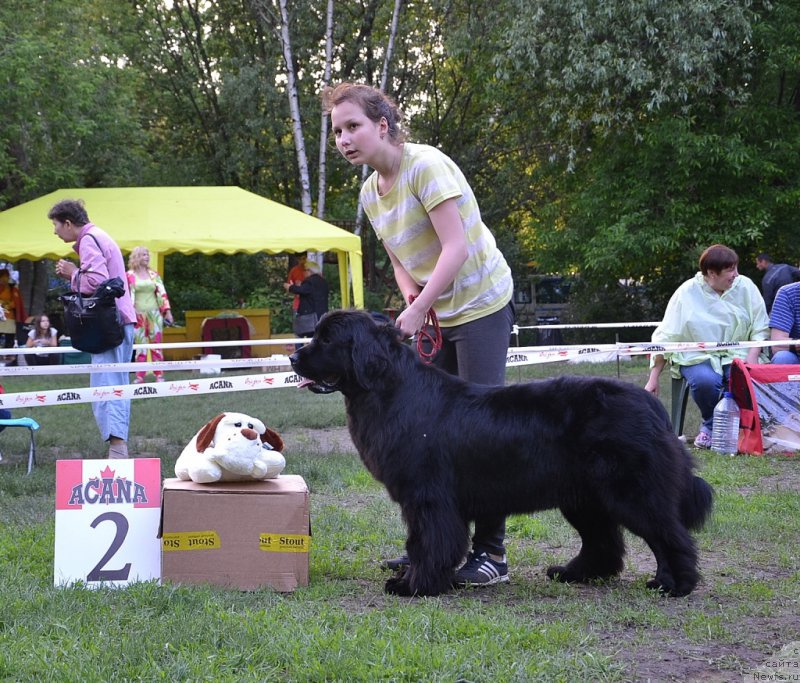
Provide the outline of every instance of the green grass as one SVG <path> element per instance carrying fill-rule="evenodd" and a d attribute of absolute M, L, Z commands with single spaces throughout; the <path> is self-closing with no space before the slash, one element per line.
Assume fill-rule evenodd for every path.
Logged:
<path fill-rule="evenodd" d="M 556 511 L 509 519 L 508 549 L 513 581 L 489 590 L 460 591 L 432 599 L 399 600 L 381 592 L 386 576 L 376 560 L 399 552 L 405 532 L 396 508 L 352 453 L 319 448 L 314 431 L 345 425 L 341 396 L 318 396 L 291 388 L 193 397 L 133 401 L 132 443 L 137 454 L 161 458 L 163 476 L 171 476 L 176 455 L 203 422 L 221 410 L 240 410 L 262 418 L 279 433 L 291 433 L 298 449 L 286 452 L 287 472 L 303 475 L 311 490 L 313 542 L 310 557 L 310 585 L 291 594 L 143 583 L 117 589 L 53 588 L 54 459 L 105 454 L 88 405 L 41 407 L 28 411 L 43 426 L 37 436 L 39 463 L 31 476 L 25 475 L 26 432 L 9 429 L 0 436 L 4 460 L 0 465 L 0 681 L 589 681 L 687 680 L 697 673 L 697 660 L 704 661 L 706 680 L 736 680 L 744 669 L 761 665 L 769 654 L 800 636 L 800 549 L 800 500 L 796 460 L 784 458 L 721 457 L 698 452 L 702 474 L 718 490 L 714 517 L 697 536 L 704 582 L 688 599 L 661 598 L 644 587 L 654 568 L 651 552 L 633 537 L 622 577 L 598 586 L 566 586 L 544 578 L 546 564 L 565 561 L 577 551 L 577 537 Z M 616 375 L 616 364 L 596 366 L 551 364 L 510 370 L 509 380 L 534 379 L 566 372 Z M 86 385 L 86 376 L 3 380 L 7 392 Z M 641 361 L 621 364 L 622 378 L 643 386 L 648 368 Z"/>

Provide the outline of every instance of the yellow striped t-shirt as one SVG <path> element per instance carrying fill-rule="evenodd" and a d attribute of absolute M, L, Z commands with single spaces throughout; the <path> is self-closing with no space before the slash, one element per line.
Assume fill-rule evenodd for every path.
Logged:
<path fill-rule="evenodd" d="M 417 284 L 423 287 L 429 281 L 441 251 L 441 244 L 430 220 L 428 212 L 447 199 L 455 198 L 466 236 L 468 256 L 451 285 L 438 297 L 433 306 L 443 327 L 460 325 L 496 312 L 508 304 L 513 292 L 513 282 L 510 269 L 499 249 L 492 234 L 482 221 L 478 205 L 471 188 L 457 165 L 441 151 L 431 146 L 405 142 L 397 179 L 385 196 L 378 193 L 377 172 L 373 172 L 361 189 L 362 205 L 379 239 L 383 241 Z"/>

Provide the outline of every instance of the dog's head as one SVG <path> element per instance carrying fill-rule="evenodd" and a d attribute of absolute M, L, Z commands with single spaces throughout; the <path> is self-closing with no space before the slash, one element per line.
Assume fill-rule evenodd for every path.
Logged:
<path fill-rule="evenodd" d="M 347 396 L 363 391 L 373 390 L 383 383 L 393 380 L 387 376 L 390 357 L 399 351 L 411 352 L 400 340 L 399 330 L 391 323 L 378 323 L 369 313 L 353 310 L 341 310 L 328 313 L 321 319 L 311 341 L 289 357 L 294 371 L 306 380 L 300 386 L 307 387 L 315 393 L 328 393 L 340 391 Z"/>
<path fill-rule="evenodd" d="M 273 450 L 282 451 L 284 447 L 281 437 L 274 431 L 266 427 L 262 421 L 241 413 L 226 412 L 218 415 L 211 420 L 198 432 L 196 442 L 196 449 L 198 453 L 204 452 L 207 448 L 220 445 L 235 435 L 240 434 L 251 440 L 257 440 L 263 444 L 268 444 Z"/>

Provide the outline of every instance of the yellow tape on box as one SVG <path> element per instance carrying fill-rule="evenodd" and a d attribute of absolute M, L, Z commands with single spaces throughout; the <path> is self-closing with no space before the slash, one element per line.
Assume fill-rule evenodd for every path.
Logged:
<path fill-rule="evenodd" d="M 163 533 L 162 548 L 165 551 L 174 551 L 197 550 L 220 549 L 221 545 L 220 537 L 216 531 L 183 532 Z"/>
<path fill-rule="evenodd" d="M 311 536 L 307 535 L 277 534 L 267 534 L 260 534 L 259 541 L 259 549 L 265 552 L 288 552 L 305 553 L 309 552 Z"/>

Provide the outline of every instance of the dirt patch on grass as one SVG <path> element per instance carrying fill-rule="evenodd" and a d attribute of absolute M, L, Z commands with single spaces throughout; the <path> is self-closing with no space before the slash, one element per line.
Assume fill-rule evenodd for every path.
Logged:
<path fill-rule="evenodd" d="M 323 429 L 290 429 L 280 433 L 284 441 L 286 453 L 303 452 L 324 454 L 335 453 L 357 453 L 346 427 L 335 427 Z"/>

